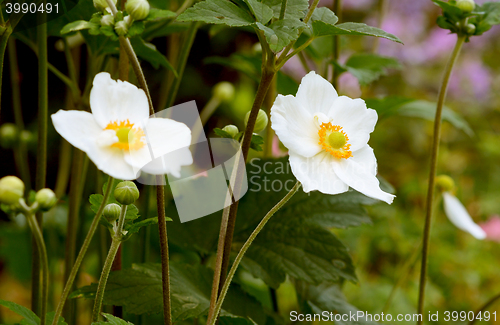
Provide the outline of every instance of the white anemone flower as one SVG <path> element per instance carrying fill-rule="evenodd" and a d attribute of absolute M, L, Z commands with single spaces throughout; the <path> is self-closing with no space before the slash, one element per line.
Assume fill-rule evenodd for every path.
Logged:
<path fill-rule="evenodd" d="M 295 176 L 301 183 L 305 192 L 316 190 L 328 194 L 337 194 L 345 192 L 351 187 L 369 197 L 392 203 L 395 196 L 381 190 L 379 182 L 376 177 L 377 169 L 377 163 L 373 150 L 367 143 L 377 121 L 378 116 L 375 110 L 367 108 L 365 102 L 361 99 L 354 99 L 344 96 L 339 96 L 333 86 L 325 79 L 311 71 L 302 80 L 296 95 L 278 96 L 271 110 L 271 118 L 272 126 L 281 141 L 289 150 L 289 159 L 292 170 Z"/>
<path fill-rule="evenodd" d="M 184 124 L 167 118 L 150 118 L 148 101 L 144 91 L 127 82 L 119 80 L 113 80 L 108 73 L 102 72 L 95 76 L 90 96 L 90 104 L 92 113 L 77 110 L 67 111 L 60 110 L 51 116 L 56 131 L 65 139 L 75 147 L 85 152 L 96 165 L 98 169 L 115 178 L 125 180 L 132 180 L 137 178 L 142 170 L 151 174 L 164 174 L 168 173 L 179 178 L 181 166 L 192 164 L 192 157 L 188 147 L 191 142 L 191 130 Z M 157 162 L 165 155 L 170 153 L 178 159 Z M 151 157 L 161 158 L 155 160 Z"/>
<path fill-rule="evenodd" d="M 444 203 L 444 207 L 445 213 L 449 220 L 453 224 L 458 228 L 469 233 L 473 236 L 478 239 L 482 239 L 486 238 L 486 234 L 484 230 L 478 225 L 474 222 L 464 206 L 462 204 L 454 195 L 447 191 L 445 191 L 441 194 L 443 194 Z"/>

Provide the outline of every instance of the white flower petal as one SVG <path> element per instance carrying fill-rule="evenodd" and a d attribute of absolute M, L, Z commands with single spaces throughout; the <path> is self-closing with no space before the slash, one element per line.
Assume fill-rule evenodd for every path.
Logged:
<path fill-rule="evenodd" d="M 368 143 L 370 137 L 370 133 L 373 132 L 375 126 L 378 118 L 377 112 L 375 110 L 367 108 L 365 102 L 361 99 L 354 99 L 344 96 L 339 96 L 333 103 L 333 105 L 328 115 L 332 120 L 332 124 L 341 126 L 348 136 L 352 151 L 358 150 Z"/>
<path fill-rule="evenodd" d="M 450 221 L 458 228 L 464 231 L 468 232 L 473 236 L 478 239 L 482 239 L 486 238 L 486 234 L 482 228 L 476 224 L 474 222 L 465 208 L 457 198 L 453 195 L 448 192 L 443 192 L 444 205 L 444 209 L 447 216 Z"/>
<path fill-rule="evenodd" d="M 315 125 L 314 120 L 314 115 L 304 109 L 300 104 L 296 98 L 290 95 L 286 96 L 278 95 L 271 110 L 271 117 L 272 127 L 285 147 L 294 152 L 305 157 L 312 157 L 322 150 L 318 143 L 319 141 L 318 129 Z"/>
<path fill-rule="evenodd" d="M 391 204 L 395 196 L 381 190 L 379 182 L 376 176 L 376 160 L 372 148 L 367 145 L 353 153 L 353 156 L 347 159 L 338 159 L 334 165 L 335 172 L 339 178 L 352 188 L 359 192 L 360 192 L 369 197 L 384 201 Z"/>
<path fill-rule="evenodd" d="M 95 145 L 90 147 L 86 152 L 89 158 L 97 167 L 100 170 L 116 179 L 127 180 L 133 180 L 139 177 L 140 171 L 127 163 L 124 158 L 124 151 L 120 149 L 112 147 L 99 147 L 96 142 Z"/>
<path fill-rule="evenodd" d="M 149 104 L 145 92 L 133 85 L 127 82 L 119 80 L 112 80 L 109 73 L 101 72 L 95 76 L 93 83 L 93 87 L 90 94 L 90 104 L 93 115 L 100 127 L 103 129 L 111 122 L 119 122 L 129 120 L 130 123 L 139 125 L 149 117 Z"/>
<path fill-rule="evenodd" d="M 147 145 L 138 150 L 131 150 L 125 153 L 125 160 L 134 167 L 141 169 L 150 174 L 164 174 L 169 173 L 173 175 L 179 175 L 181 166 L 191 165 L 193 161 L 191 154 L 188 148 L 191 142 L 191 130 L 184 124 L 170 119 L 158 118 L 152 118 L 147 121 L 147 124 L 144 130 L 146 137 Z"/>
<path fill-rule="evenodd" d="M 57 132 L 72 145 L 81 150 L 86 152 L 91 145 L 92 147 L 102 130 L 96 122 L 92 114 L 82 111 L 75 111 L 77 110 L 67 111 L 60 110 L 56 113 L 51 115 L 52 122 Z"/>
<path fill-rule="evenodd" d="M 332 84 L 325 79 L 318 75 L 313 71 L 312 71 L 302 78 L 296 97 L 303 108 L 313 115 L 320 112 L 327 114 L 330 110 L 334 101 L 338 96 L 338 95 Z"/>
<path fill-rule="evenodd" d="M 348 185 L 339 178 L 335 173 L 333 167 L 333 157 L 329 154 L 325 152 L 319 153 L 313 157 L 306 158 L 290 150 L 289 155 L 290 164 L 293 173 L 297 179 L 301 182 L 304 192 L 308 193 L 313 190 L 318 190 L 323 193 L 328 194 L 337 194 L 345 192 L 349 189 Z"/>

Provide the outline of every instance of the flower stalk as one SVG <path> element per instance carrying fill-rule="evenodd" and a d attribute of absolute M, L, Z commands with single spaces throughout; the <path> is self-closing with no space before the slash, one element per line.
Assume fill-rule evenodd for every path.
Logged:
<path fill-rule="evenodd" d="M 228 291 L 231 282 L 242 259 L 252 243 L 263 228 L 270 219 L 281 207 L 287 203 L 290 199 L 298 190 L 301 186 L 300 182 L 297 181 L 292 189 L 286 194 L 284 198 L 275 205 L 266 215 L 261 221 L 244 244 L 237 255 L 225 281 L 215 307 L 214 315 L 218 315 L 221 310 L 224 299 Z M 217 317 L 213 317 L 207 320 L 207 325 L 215 325 Z"/>
<path fill-rule="evenodd" d="M 98 322 L 99 316 L 102 306 L 104 295 L 104 293 L 109 275 L 116 255 L 120 246 L 122 240 L 123 234 L 123 228 L 125 220 L 125 217 L 128 205 L 122 205 L 120 215 L 114 233 L 112 237 L 112 241 L 99 281 L 94 304 L 92 316 L 92 322 Z"/>
<path fill-rule="evenodd" d="M 110 194 L 113 183 L 113 178 L 109 177 L 103 199 L 95 216 L 92 222 L 88 232 L 85 238 L 79 253 L 72 268 L 64 288 L 55 313 L 52 325 L 58 325 L 58 320 L 61 315 L 66 301 L 72 289 L 75 278 L 92 239 L 99 223 L 99 220 L 106 205 Z"/>
<path fill-rule="evenodd" d="M 448 87 L 449 80 L 454 66 L 466 37 L 465 35 L 461 35 L 459 34 L 453 51 L 446 66 L 442 84 L 439 92 L 435 118 L 434 121 L 434 126 L 430 170 L 428 183 L 428 187 L 426 203 L 426 216 L 423 237 L 422 258 L 419 287 L 418 313 L 423 314 L 424 303 L 425 295 L 426 277 L 430 239 L 430 234 L 433 208 L 435 184 L 439 146 L 441 134 L 442 111 Z M 423 319 L 419 319 L 418 324 L 423 324 Z"/>

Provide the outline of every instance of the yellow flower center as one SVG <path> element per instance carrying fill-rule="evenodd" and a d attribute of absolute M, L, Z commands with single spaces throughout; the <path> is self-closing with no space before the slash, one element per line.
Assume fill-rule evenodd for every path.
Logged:
<path fill-rule="evenodd" d="M 352 156 L 352 152 L 349 150 L 351 145 L 348 143 L 349 139 L 347 135 L 340 126 L 329 123 L 321 123 L 320 129 L 318 133 L 319 137 L 319 144 L 321 145 L 322 149 L 329 153 L 333 156 L 337 158 L 344 158 L 346 159 Z"/>
<path fill-rule="evenodd" d="M 120 121 L 122 122 L 115 121 L 110 123 L 106 126 L 105 130 L 114 130 L 119 141 L 114 143 L 110 146 L 125 150 L 137 150 L 141 148 L 145 145 L 145 142 L 142 140 L 145 135 L 142 129 L 138 127 L 134 128 L 134 124 L 129 122 L 128 118 L 126 121 Z"/>

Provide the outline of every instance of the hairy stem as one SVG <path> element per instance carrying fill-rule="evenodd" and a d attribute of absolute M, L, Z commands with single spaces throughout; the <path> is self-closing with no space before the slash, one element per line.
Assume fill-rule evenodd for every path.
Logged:
<path fill-rule="evenodd" d="M 52 325 L 57 325 L 59 317 L 61 316 L 65 303 L 72 289 L 74 281 L 76 277 L 78 271 L 89 246 L 99 223 L 99 220 L 102 214 L 103 210 L 107 203 L 111 190 L 113 183 L 113 178 L 109 177 L 107 184 L 106 190 L 103 197 L 103 200 L 92 222 L 88 232 L 85 238 L 79 253 L 72 268 L 64 288 L 55 313 L 54 319 Z"/>
<path fill-rule="evenodd" d="M 279 20 L 283 20 L 284 19 L 287 6 L 287 4 L 288 0 L 282 0 L 280 13 Z"/>
<path fill-rule="evenodd" d="M 123 227 L 125 221 L 125 217 L 128 205 L 122 205 L 120 214 L 115 231 L 112 238 L 112 242 L 100 277 L 96 294 L 94 304 L 92 315 L 92 322 L 96 322 L 99 320 L 99 316 L 102 306 L 104 295 L 105 289 L 111 268 L 117 252 L 120 246 L 123 235 L 122 233 Z"/>
<path fill-rule="evenodd" d="M 238 253 L 232 266 L 227 277 L 220 294 L 215 308 L 215 316 L 219 313 L 222 307 L 223 302 L 229 288 L 231 282 L 242 259 L 244 255 L 249 248 L 252 243 L 263 228 L 270 219 L 282 206 L 286 204 L 289 200 L 297 191 L 301 186 L 300 182 L 297 181 L 293 188 L 291 189 L 289 193 L 271 209 L 261 221 L 244 244 Z M 214 325 L 216 321 L 216 317 L 214 317 L 206 323 L 209 325 Z"/>
<path fill-rule="evenodd" d="M 274 103 L 276 97 L 277 87 L 277 77 L 274 77 L 273 81 L 272 81 L 268 91 L 265 98 L 265 104 L 267 111 L 268 116 L 270 117 L 271 109 Z M 273 153 L 273 142 L 275 134 L 274 130 L 271 128 L 272 124 L 268 123 L 266 130 L 266 135 L 264 149 L 264 157 L 272 157 Z"/>
<path fill-rule="evenodd" d="M 453 68 L 465 40 L 465 36 L 459 35 L 452 53 L 446 66 L 444 75 L 439 93 L 434 124 L 430 170 L 426 203 L 426 214 L 423 238 L 422 258 L 419 287 L 418 313 L 423 314 L 426 280 L 427 265 L 430 240 L 430 234 L 433 208 L 435 179 L 436 175 L 439 146 L 441 134 L 442 111 L 447 92 L 448 84 Z M 418 324 L 423 324 L 423 319 L 419 319 Z"/>

